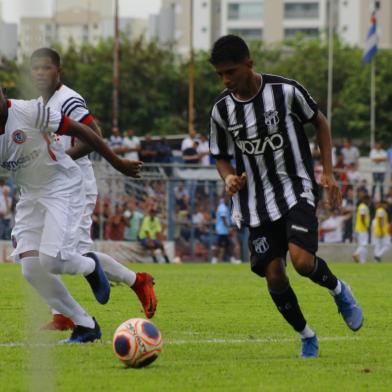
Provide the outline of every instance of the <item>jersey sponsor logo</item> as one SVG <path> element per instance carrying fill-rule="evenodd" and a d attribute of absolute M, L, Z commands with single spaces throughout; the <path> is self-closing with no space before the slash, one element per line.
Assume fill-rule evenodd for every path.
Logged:
<path fill-rule="evenodd" d="M 276 132 L 275 134 L 268 136 L 263 139 L 260 138 L 248 140 L 235 140 L 237 146 L 241 151 L 243 153 L 249 155 L 260 155 L 264 154 L 265 150 L 269 147 L 272 151 L 276 151 L 284 147 L 284 140 L 282 135 Z"/>
<path fill-rule="evenodd" d="M 21 168 L 28 166 L 29 163 L 40 155 L 40 151 L 38 150 L 33 150 L 29 155 L 21 157 L 16 160 L 12 161 L 5 161 L 0 163 L 0 166 L 5 169 L 9 171 L 16 171 L 20 169 Z"/>
<path fill-rule="evenodd" d="M 259 237 L 252 241 L 252 243 L 254 247 L 256 253 L 262 254 L 267 252 L 269 248 L 269 245 L 266 237 Z"/>
<path fill-rule="evenodd" d="M 234 125 L 228 126 L 228 131 L 232 133 L 235 139 L 237 139 L 239 135 L 240 130 L 244 128 L 244 125 L 242 124 L 238 124 Z"/>
<path fill-rule="evenodd" d="M 12 140 L 17 144 L 23 144 L 26 140 L 27 138 L 25 132 L 24 132 L 21 130 L 17 130 L 12 133 Z"/>
<path fill-rule="evenodd" d="M 265 123 L 267 126 L 269 132 L 274 132 L 278 131 L 279 118 L 278 114 L 279 114 L 277 110 L 270 110 L 265 112 L 264 113 Z"/>

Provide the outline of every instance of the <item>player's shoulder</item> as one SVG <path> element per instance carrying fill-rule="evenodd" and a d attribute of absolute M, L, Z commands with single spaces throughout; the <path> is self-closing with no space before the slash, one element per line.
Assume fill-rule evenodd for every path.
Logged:
<path fill-rule="evenodd" d="M 63 84 L 62 84 L 57 91 L 57 94 L 63 98 L 66 99 L 74 97 L 77 98 L 84 99 L 78 92 L 67 86 Z"/>
<path fill-rule="evenodd" d="M 225 100 L 226 97 L 230 96 L 230 91 L 227 89 L 223 89 L 225 90 L 221 91 L 219 95 L 215 98 L 213 106 L 215 106 L 221 102 Z"/>
<path fill-rule="evenodd" d="M 39 109 L 43 107 L 42 103 L 39 100 L 35 99 L 27 100 L 11 99 L 10 102 L 10 107 L 13 113 L 17 116 L 23 116 L 23 117 L 35 115 L 38 111 Z"/>
<path fill-rule="evenodd" d="M 293 79 L 279 75 L 263 73 L 262 75 L 264 82 L 264 84 L 274 84 L 289 85 L 297 87 L 301 85 L 299 82 Z"/>

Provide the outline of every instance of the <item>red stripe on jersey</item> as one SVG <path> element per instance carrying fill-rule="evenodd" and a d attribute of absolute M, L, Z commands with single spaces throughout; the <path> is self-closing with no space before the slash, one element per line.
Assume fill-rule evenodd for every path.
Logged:
<path fill-rule="evenodd" d="M 9 100 L 7 100 L 7 106 L 9 109 L 12 105 L 12 102 Z"/>
<path fill-rule="evenodd" d="M 53 161 L 57 161 L 57 158 L 55 154 L 51 148 L 50 145 L 51 143 L 49 137 L 46 133 L 43 133 L 44 138 L 47 144 L 47 147 L 48 153 L 50 157 Z"/>
<path fill-rule="evenodd" d="M 86 125 L 87 125 L 91 124 L 94 120 L 93 116 L 90 114 L 89 114 L 83 119 L 82 119 L 81 123 L 82 123 Z"/>
<path fill-rule="evenodd" d="M 63 116 L 63 117 L 58 130 L 57 129 L 56 134 L 60 135 L 64 135 L 68 130 L 70 125 L 70 118 L 67 116 Z"/>

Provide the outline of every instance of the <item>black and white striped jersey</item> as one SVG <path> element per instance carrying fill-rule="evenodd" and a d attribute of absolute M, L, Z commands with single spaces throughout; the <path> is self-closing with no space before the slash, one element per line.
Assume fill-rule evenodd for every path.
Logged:
<path fill-rule="evenodd" d="M 314 120 L 318 113 L 317 105 L 305 88 L 295 81 L 274 75 L 262 74 L 262 82 L 259 92 L 250 101 L 239 101 L 227 89 L 219 96 L 212 108 L 210 130 L 210 153 L 217 159 L 235 159 L 236 174 L 247 173 L 247 183 L 233 198 L 233 220 L 255 228 L 265 222 L 278 220 L 303 197 L 314 206 L 317 198 L 317 186 L 314 178 L 313 165 L 309 144 L 303 126 L 306 122 Z"/>

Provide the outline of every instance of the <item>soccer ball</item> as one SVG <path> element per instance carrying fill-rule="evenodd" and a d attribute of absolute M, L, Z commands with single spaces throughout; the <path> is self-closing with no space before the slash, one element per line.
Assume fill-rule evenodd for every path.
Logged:
<path fill-rule="evenodd" d="M 144 367 L 155 361 L 159 355 L 163 344 L 161 334 L 158 328 L 151 322 L 141 318 L 131 318 L 120 325 L 115 332 L 113 338 L 113 349 L 117 357 L 128 367 L 137 368 Z"/>

